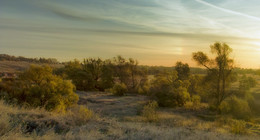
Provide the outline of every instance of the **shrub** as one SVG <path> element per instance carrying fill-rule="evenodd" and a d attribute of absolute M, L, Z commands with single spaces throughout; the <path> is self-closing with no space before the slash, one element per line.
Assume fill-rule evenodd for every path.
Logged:
<path fill-rule="evenodd" d="M 227 101 L 222 102 L 220 106 L 220 110 L 222 114 L 226 114 L 230 115 L 235 118 L 238 119 L 242 119 L 246 120 L 250 119 L 251 115 L 251 110 L 248 104 L 248 102 L 242 99 L 236 97 L 232 97 L 226 100 Z"/>
<path fill-rule="evenodd" d="M 115 95 L 119 96 L 123 96 L 127 91 L 127 86 L 123 83 L 119 84 L 121 83 L 117 83 L 113 86 L 112 91 L 112 93 Z"/>
<path fill-rule="evenodd" d="M 156 110 L 157 110 L 158 106 L 157 102 L 155 101 L 151 101 L 146 105 L 145 105 L 142 111 L 142 115 L 145 119 L 146 117 L 146 120 L 150 122 L 155 121 L 159 120 L 158 119 L 158 114 Z"/>
<path fill-rule="evenodd" d="M 198 110 L 206 107 L 202 105 L 201 104 L 200 99 L 201 99 L 199 95 L 193 95 L 191 99 L 191 101 L 185 103 L 184 107 L 186 108 L 184 109 L 193 110 Z"/>
<path fill-rule="evenodd" d="M 67 114 L 70 120 L 77 124 L 78 125 L 84 124 L 90 120 L 93 116 L 94 115 L 93 112 L 86 107 L 81 105 L 80 106 L 76 105 L 77 106 L 74 106 L 68 110 Z"/>
<path fill-rule="evenodd" d="M 67 108 L 77 103 L 79 97 L 74 92 L 74 85 L 70 81 L 64 80 L 62 78 L 52 74 L 52 69 L 48 66 L 31 66 L 29 69 L 19 75 L 19 78 L 13 81 L 6 81 L 1 85 L 3 90 L 6 92 L 5 96 L 5 100 L 10 101 L 14 101 L 19 104 L 26 105 L 30 107 L 43 107 L 49 111 L 60 110 L 57 112 L 64 112 L 66 108 Z"/>
<path fill-rule="evenodd" d="M 160 106 L 166 107 L 170 107 L 183 106 L 186 102 L 190 100 L 190 96 L 186 88 L 181 87 L 177 88 L 164 88 L 163 86 L 156 89 L 152 89 L 153 95 L 152 95 L 157 101 Z"/>
<path fill-rule="evenodd" d="M 171 107 L 182 106 L 188 101 L 190 100 L 190 96 L 187 90 L 188 87 L 190 83 L 186 80 L 185 81 L 177 80 L 178 78 L 177 73 L 178 72 L 174 71 L 170 73 L 166 73 L 165 75 L 161 75 L 157 76 L 155 80 L 152 83 L 152 85 L 150 89 L 150 95 L 158 102 L 159 106 L 167 107 Z"/>
<path fill-rule="evenodd" d="M 147 95 L 149 91 L 150 86 L 147 84 L 148 85 L 139 86 L 137 91 L 139 95 L 140 94 L 143 95 Z"/>
<path fill-rule="evenodd" d="M 199 106 L 200 104 L 201 99 L 199 95 L 193 95 L 191 99 L 192 102 L 194 106 Z"/>
<path fill-rule="evenodd" d="M 246 127 L 246 122 L 245 121 L 237 120 L 232 120 L 231 125 L 230 123 L 231 130 L 230 131 L 235 134 L 244 134 L 248 133 L 248 131 Z"/>

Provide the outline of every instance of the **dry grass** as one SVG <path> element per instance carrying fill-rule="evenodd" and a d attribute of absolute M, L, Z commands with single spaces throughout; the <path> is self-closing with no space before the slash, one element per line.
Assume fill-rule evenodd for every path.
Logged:
<path fill-rule="evenodd" d="M 109 140 L 114 139 L 124 140 L 127 139 L 131 140 L 138 139 L 142 139 L 146 140 L 151 139 L 161 139 L 165 140 L 170 139 L 208 139 L 212 140 L 225 139 L 231 140 L 238 139 L 259 139 L 258 135 L 234 135 L 228 131 L 229 127 L 228 125 L 218 124 L 214 121 L 205 121 L 199 118 L 195 115 L 195 111 L 188 111 L 183 108 L 172 109 L 166 108 L 162 108 L 158 110 L 158 121 L 149 123 L 144 121 L 144 117 L 142 117 L 140 112 L 145 104 L 149 100 L 143 96 L 132 96 L 116 97 L 109 94 L 101 93 L 90 93 L 80 92 L 80 104 L 85 105 L 87 104 L 89 108 L 95 112 L 100 112 L 100 115 L 95 115 L 90 119 L 86 119 L 86 122 L 79 125 L 72 120 L 79 120 L 76 122 L 82 122 L 89 116 L 83 116 L 77 115 L 77 112 L 86 112 L 86 110 L 80 111 L 80 108 L 74 110 L 75 115 L 63 115 L 52 113 L 50 113 L 40 109 L 26 109 L 14 107 L 6 105 L 2 102 L 0 102 L 0 125 L 1 129 L 0 134 L 1 134 L 0 139 L 40 139 L 47 140 L 51 139 L 55 140 L 64 139 L 62 140 L 73 139 L 81 140 L 86 139 L 90 140 L 95 139 Z M 25 127 L 28 122 L 35 122 L 40 129 L 35 129 L 31 132 L 25 133 L 26 127 Z M 48 127 L 45 125 L 51 122 L 55 124 L 55 125 Z M 60 132 L 56 130 L 63 130 Z M 44 125 L 39 125 L 43 123 Z"/>

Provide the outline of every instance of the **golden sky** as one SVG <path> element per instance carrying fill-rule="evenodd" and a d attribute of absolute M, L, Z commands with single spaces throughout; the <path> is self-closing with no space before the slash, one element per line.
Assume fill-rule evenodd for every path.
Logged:
<path fill-rule="evenodd" d="M 209 46 L 217 41 L 227 43 L 233 48 L 233 52 L 232 56 L 235 60 L 236 66 L 250 68 L 260 68 L 260 21 L 259 0 L 184 0 L 90 0 L 47 0 L 43 1 L 23 0 L 0 0 L 0 53 L 4 53 L 12 55 L 31 57 L 49 57 L 56 58 L 61 61 L 71 60 L 75 58 L 80 59 L 91 57 L 111 58 L 117 55 L 121 55 L 125 57 L 131 57 L 139 60 L 140 64 L 149 65 L 157 65 L 172 66 L 177 61 L 187 62 L 192 66 L 197 66 L 191 59 L 192 52 L 203 51 L 210 54 Z"/>

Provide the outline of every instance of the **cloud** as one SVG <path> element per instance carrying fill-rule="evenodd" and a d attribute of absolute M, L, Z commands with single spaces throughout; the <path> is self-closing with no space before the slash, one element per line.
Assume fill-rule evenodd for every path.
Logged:
<path fill-rule="evenodd" d="M 50 4 L 45 2 L 45 3 L 38 4 L 38 6 L 40 6 L 52 12 L 57 15 L 66 19 L 75 20 L 86 21 L 90 22 L 89 21 L 95 22 L 96 21 L 101 21 L 105 19 L 97 17 L 96 17 L 84 14 L 85 15 L 81 15 L 78 13 L 69 9 L 61 7 L 62 6 L 58 6 L 54 4 Z"/>
<path fill-rule="evenodd" d="M 62 35 L 58 37 L 61 39 L 64 35 L 75 36 L 90 35 L 96 34 L 110 37 L 123 36 L 130 36 L 151 37 L 160 37 L 177 38 L 192 39 L 197 40 L 218 41 L 239 41 L 243 40 L 252 41 L 259 41 L 259 39 L 257 38 L 250 38 L 234 36 L 222 35 L 206 33 L 194 33 L 178 32 L 174 32 L 152 31 L 140 31 L 122 30 L 96 29 L 80 27 L 59 27 L 55 26 L 47 27 L 40 27 L 21 25 L 13 25 L 5 23 L 6 24 L 0 24 L 0 28 L 5 29 L 6 31 L 10 30 L 26 32 L 36 33 L 38 34 L 43 33 L 48 36 L 53 36 Z"/>
<path fill-rule="evenodd" d="M 245 17 L 251 19 L 258 21 L 260 21 L 260 18 L 246 14 L 242 13 L 227 9 L 220 7 L 204 1 L 202 0 L 194 0 L 197 2 L 210 7 L 220 10 L 224 12 L 236 15 Z"/>

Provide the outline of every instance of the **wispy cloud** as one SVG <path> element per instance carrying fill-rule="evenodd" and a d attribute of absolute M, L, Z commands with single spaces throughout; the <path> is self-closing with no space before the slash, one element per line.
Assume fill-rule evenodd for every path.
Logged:
<path fill-rule="evenodd" d="M 204 5 L 210 6 L 211 7 L 222 11 L 228 13 L 240 16 L 251 19 L 258 21 L 260 21 L 260 18 L 258 17 L 253 16 L 243 13 L 242 13 L 235 11 L 220 7 L 207 2 L 202 0 L 195 0 L 195 1 Z"/>

